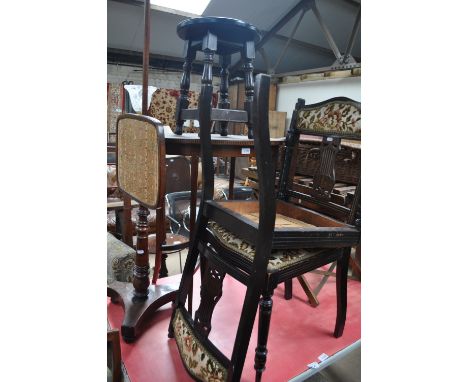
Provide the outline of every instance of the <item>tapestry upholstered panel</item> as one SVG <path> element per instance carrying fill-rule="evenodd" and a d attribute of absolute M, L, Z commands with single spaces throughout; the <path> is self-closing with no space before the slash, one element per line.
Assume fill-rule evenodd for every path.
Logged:
<path fill-rule="evenodd" d="M 117 135 L 118 153 L 117 159 L 118 167 L 118 179 L 119 187 L 125 192 L 134 198 L 148 206 L 156 206 L 158 199 L 159 186 L 158 182 L 159 176 L 158 155 L 158 136 L 155 126 L 146 121 L 130 118 L 118 119 Z"/>
<path fill-rule="evenodd" d="M 308 261 L 313 257 L 319 256 L 325 249 L 288 249 L 286 250 L 273 250 L 268 259 L 267 273 L 273 273 L 290 267 L 305 261 Z M 237 253 L 252 263 L 255 255 L 255 246 L 252 245 L 236 236 L 231 232 L 220 225 L 212 221 L 210 221 L 208 226 L 221 245 Z"/>
<path fill-rule="evenodd" d="M 325 105 L 301 109 L 298 114 L 297 128 L 301 130 L 305 130 L 323 135 L 340 135 L 351 136 L 356 139 L 360 139 L 361 129 L 361 111 L 353 103 L 344 101 L 327 102 Z"/>
<path fill-rule="evenodd" d="M 175 119 L 175 114 L 177 102 L 180 93 L 179 90 L 160 88 L 153 93 L 150 108 L 150 115 L 160 120 L 162 124 L 170 126 L 173 131 L 175 131 L 176 122 Z M 189 108 L 198 108 L 198 101 L 199 93 L 193 91 L 189 91 Z M 184 132 L 197 132 L 198 130 L 193 127 L 193 121 L 190 121 L 190 126 L 184 128 Z"/>
<path fill-rule="evenodd" d="M 133 278 L 133 269 L 135 262 L 136 251 L 116 238 L 111 234 L 107 232 L 107 282 L 110 283 L 114 280 L 124 282 L 132 282 Z"/>
<path fill-rule="evenodd" d="M 214 357 L 212 353 L 205 348 L 195 335 L 190 325 L 185 319 L 180 309 L 176 310 L 173 322 L 175 339 L 182 359 L 185 366 L 189 371 L 192 376 L 199 380 L 206 382 L 220 382 L 227 381 L 228 375 L 227 369 Z"/>

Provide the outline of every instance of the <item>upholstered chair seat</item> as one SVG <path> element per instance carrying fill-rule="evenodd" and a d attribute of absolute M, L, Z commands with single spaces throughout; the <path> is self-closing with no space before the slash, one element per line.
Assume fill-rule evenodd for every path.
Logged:
<path fill-rule="evenodd" d="M 114 281 L 131 282 L 133 278 L 133 269 L 135 262 L 135 257 L 136 253 L 134 249 L 119 240 L 109 233 L 107 233 L 107 279 L 108 283 Z"/>
<path fill-rule="evenodd" d="M 313 249 L 288 249 L 284 250 L 278 249 L 272 251 L 268 259 L 267 272 L 272 273 L 298 265 L 304 262 L 310 262 L 314 256 L 315 257 L 319 258 L 321 253 L 327 249 L 315 248 Z M 212 221 L 209 221 L 208 226 L 210 231 L 221 245 L 225 248 L 241 256 L 252 263 L 255 255 L 255 246 L 250 244 L 247 242 L 236 236 L 231 232 L 220 225 Z"/>

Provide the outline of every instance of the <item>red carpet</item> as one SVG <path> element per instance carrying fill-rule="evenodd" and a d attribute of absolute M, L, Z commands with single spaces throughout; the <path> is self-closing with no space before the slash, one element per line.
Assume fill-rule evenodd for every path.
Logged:
<path fill-rule="evenodd" d="M 337 340 L 333 335 L 336 311 L 335 278 L 330 277 L 319 295 L 320 306 L 313 308 L 308 304 L 306 296 L 296 279 L 293 285 L 293 298 L 287 302 L 283 297 L 284 287 L 280 284 L 273 297 L 273 310 L 268 343 L 268 355 L 266 367 L 262 380 L 270 382 L 283 382 L 305 371 L 309 363 L 316 361 L 318 356 L 325 352 L 329 356 L 358 340 L 361 336 L 360 291 L 360 282 L 348 280 L 348 311 L 346 324 L 343 336 Z M 176 382 L 191 381 L 186 372 L 180 359 L 175 340 L 167 338 L 167 332 L 171 311 L 169 303 L 160 310 L 139 339 L 133 344 L 121 343 L 123 361 L 127 369 L 131 382 Z M 244 286 L 226 275 L 223 286 L 223 295 L 214 312 L 210 338 L 225 355 L 230 358 L 245 290 Z M 242 381 L 253 381 L 255 373 L 253 365 L 257 334 L 257 322 L 255 324 L 244 368 Z M 112 328 L 119 328 L 123 317 L 123 309 L 118 305 L 111 304 L 108 298 L 108 318 Z M 194 310 L 199 306 L 199 272 L 195 276 L 194 299 Z M 317 285 L 320 275 L 308 274 L 307 278 L 313 286 Z M 160 280 L 164 283 L 178 284 L 180 275 Z"/>

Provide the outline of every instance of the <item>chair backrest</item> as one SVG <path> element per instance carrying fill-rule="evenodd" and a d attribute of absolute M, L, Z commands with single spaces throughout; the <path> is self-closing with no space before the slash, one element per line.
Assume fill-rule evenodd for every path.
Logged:
<path fill-rule="evenodd" d="M 157 208 L 164 199 L 165 187 L 164 181 L 165 177 L 165 146 L 163 125 L 152 117 L 133 114 L 123 114 L 117 120 L 117 180 L 119 189 L 142 205 L 148 208 Z"/>
<path fill-rule="evenodd" d="M 166 157 L 166 173 L 167 177 L 166 182 L 166 194 L 182 191 L 187 191 L 191 189 L 190 178 L 190 162 L 187 158 L 183 156 L 178 156 L 172 155 Z"/>
<path fill-rule="evenodd" d="M 319 103 L 306 105 L 304 99 L 299 99 L 295 107 L 286 139 L 285 154 L 280 179 L 278 195 L 279 199 L 288 200 L 292 198 L 302 201 L 307 201 L 319 207 L 323 212 L 332 214 L 333 216 L 347 220 L 353 220 L 356 213 L 356 205 L 349 208 L 332 202 L 331 197 L 335 182 L 335 167 L 337 154 L 341 148 L 341 139 L 361 140 L 361 108 L 360 103 L 345 97 L 335 97 Z M 319 164 L 313 176 L 313 181 L 308 193 L 300 192 L 293 189 L 293 181 L 295 173 L 299 140 L 301 134 L 321 136 L 322 140 L 320 148 Z M 355 195 L 355 203 L 359 203 L 359 183 Z"/>

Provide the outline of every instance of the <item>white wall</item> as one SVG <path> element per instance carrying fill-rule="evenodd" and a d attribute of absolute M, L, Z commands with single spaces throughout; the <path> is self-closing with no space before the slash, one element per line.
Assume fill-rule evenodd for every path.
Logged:
<path fill-rule="evenodd" d="M 346 77 L 348 78 L 330 79 L 288 84 L 278 84 L 277 99 L 277 110 L 287 112 L 287 126 L 289 126 L 291 116 L 298 98 L 303 98 L 307 104 L 316 103 L 334 97 L 342 96 L 350 98 L 357 101 L 361 101 L 361 77 Z"/>

